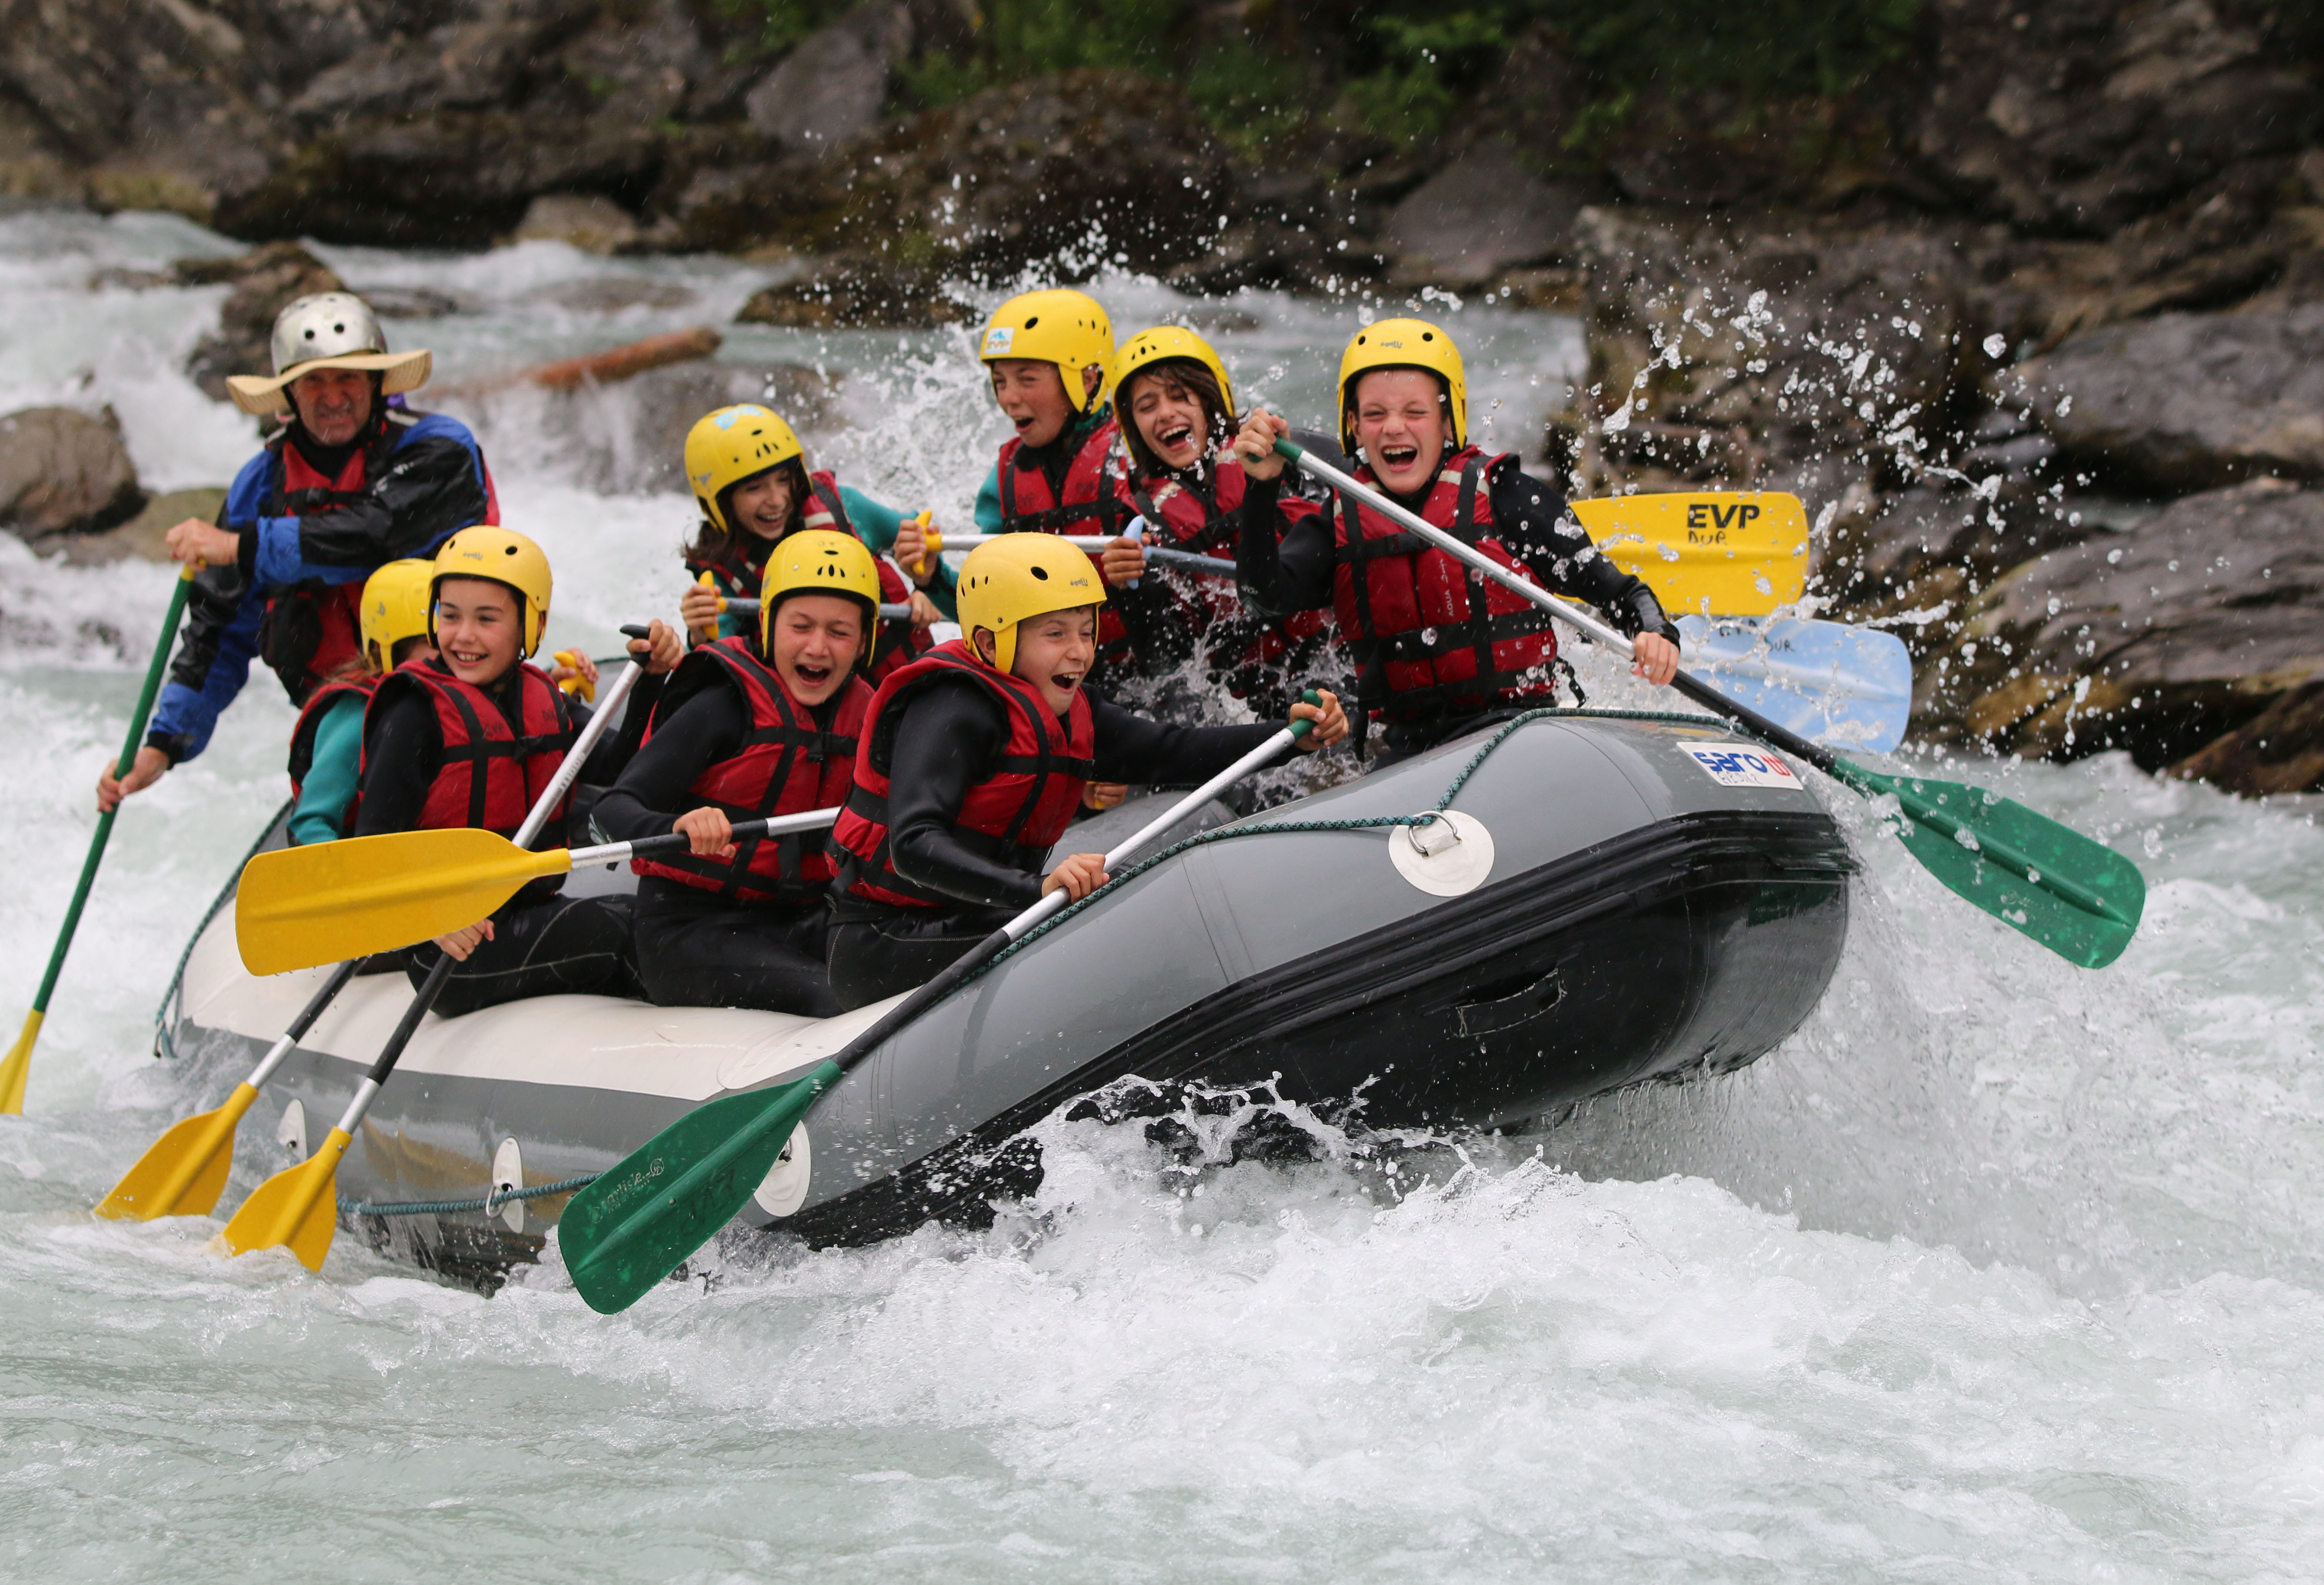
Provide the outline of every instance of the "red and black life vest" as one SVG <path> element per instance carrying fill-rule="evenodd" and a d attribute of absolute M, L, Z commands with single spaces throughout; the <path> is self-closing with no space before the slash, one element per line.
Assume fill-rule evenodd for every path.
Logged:
<path fill-rule="evenodd" d="M 1397 720 L 1483 708 L 1499 699 L 1553 696 L 1556 644 L 1552 618 L 1521 598 L 1472 571 L 1453 557 L 1337 493 L 1332 505 L 1335 554 L 1334 608 L 1341 632 L 1360 662 L 1359 703 Z M 1510 554 L 1494 533 L 1488 476 L 1503 459 L 1471 447 L 1447 458 L 1417 514 L 1533 582 L 1534 573 Z M 1355 470 L 1360 481 L 1377 484 L 1368 466 Z"/>
<path fill-rule="evenodd" d="M 1120 429 L 1111 414 L 1091 429 L 1069 459 L 1059 488 L 1041 468 L 1018 466 L 1024 442 L 1013 438 L 1001 445 L 996 468 L 1002 533 L 1039 532 L 1063 535 L 1106 535 L 1118 533 L 1130 514 L 1122 508 L 1119 487 L 1126 474 L 1115 452 Z M 1101 661 L 1118 663 L 1129 659 L 1130 633 L 1110 602 L 1099 608 L 1098 651 Z M 1092 564 L 1102 566 L 1102 557 L 1093 552 Z"/>
<path fill-rule="evenodd" d="M 706 769 L 690 785 L 688 809 L 714 805 L 737 822 L 838 805 L 853 785 L 857 737 L 874 692 L 860 676 L 853 676 L 822 711 L 823 719 L 793 699 L 780 675 L 759 658 L 753 639 L 736 635 L 695 651 L 682 664 L 655 710 L 657 723 L 702 688 L 729 684 L 738 691 L 748 709 L 749 724 L 738 752 Z M 826 831 L 740 839 L 732 859 L 721 860 L 684 854 L 664 859 L 632 861 L 634 872 L 676 880 L 742 903 L 814 904 L 822 900 L 835 872 L 826 848 Z"/>
<path fill-rule="evenodd" d="M 1205 641 L 1213 670 L 1238 697 L 1256 690 L 1291 656 L 1311 652 L 1317 638 L 1331 629 L 1331 614 L 1321 610 L 1298 612 L 1274 623 L 1245 611 L 1232 580 L 1173 574 L 1165 578 L 1177 617 Z M 1239 460 L 1213 461 L 1211 488 L 1171 475 L 1121 480 L 1120 499 L 1156 531 L 1169 537 L 1165 547 L 1204 553 L 1232 565 L 1248 479 Z M 1315 504 L 1291 494 L 1278 496 L 1277 534 L 1321 510 Z"/>
<path fill-rule="evenodd" d="M 917 885 L 895 872 L 888 845 L 890 773 L 903 697 L 936 677 L 964 676 L 986 690 L 1002 707 L 1009 725 L 1009 739 L 991 774 L 970 788 L 952 824 L 963 844 L 995 861 L 1037 874 L 1047 852 L 1070 825 L 1094 765 L 1094 721 L 1085 691 L 1077 689 L 1066 720 L 1059 720 L 1033 684 L 982 663 L 961 640 L 940 644 L 889 677 L 872 700 L 862 729 L 853 786 L 833 836 L 849 894 L 880 903 L 926 907 L 956 907 L 962 900 Z"/>
<path fill-rule="evenodd" d="M 374 693 L 368 712 L 377 714 L 397 693 L 417 688 L 427 693 L 436 712 L 442 745 L 441 757 L 417 823 L 419 829 L 479 828 L 513 838 L 578 737 L 577 724 L 566 697 L 539 668 L 520 662 L 520 728 L 514 729 L 492 693 L 456 679 L 438 660 L 416 660 L 383 679 Z M 571 801 L 569 789 L 541 830 L 562 839 L 562 820 Z"/>
<path fill-rule="evenodd" d="M 294 702 L 303 705 L 316 686 L 361 660 L 360 616 L 364 579 L 336 584 L 309 579 L 269 596 L 258 636 L 259 656 L 277 673 Z M 340 510 L 364 500 L 366 481 L 385 466 L 414 419 L 409 414 L 384 409 L 364 444 L 351 452 L 336 475 L 326 475 L 312 466 L 286 429 L 266 443 L 270 459 L 269 484 L 260 507 L 260 515 L 304 517 Z M 498 523 L 496 491 L 487 470 L 484 478 L 486 498 L 485 524 Z"/>
<path fill-rule="evenodd" d="M 294 807 L 303 793 L 303 783 L 313 765 L 314 745 L 323 718 L 338 700 L 353 696 L 368 702 L 381 679 L 365 674 L 326 682 L 312 692 L 302 706 L 290 738 L 288 767 Z M 335 822 L 342 835 L 353 834 L 360 802 L 360 778 L 356 791 Z"/>
<path fill-rule="evenodd" d="M 724 550 L 716 557 L 686 560 L 687 570 L 697 578 L 706 570 L 728 598 L 759 598 L 763 588 L 766 558 L 773 546 L 744 532 L 729 532 Z M 933 643 L 926 631 L 901 618 L 877 622 L 872 653 L 863 673 L 875 684 L 918 653 L 925 653 Z M 809 475 L 810 496 L 803 505 L 801 529 L 831 529 L 863 538 L 849 518 L 832 471 L 819 470 Z M 908 605 L 913 588 L 888 557 L 874 552 L 874 562 L 881 582 L 882 604 Z M 760 552 L 759 561 L 751 560 L 751 550 Z"/>

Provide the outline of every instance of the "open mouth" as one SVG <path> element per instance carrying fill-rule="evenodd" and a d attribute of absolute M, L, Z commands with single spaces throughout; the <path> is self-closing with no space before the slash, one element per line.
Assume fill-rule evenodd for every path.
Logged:
<path fill-rule="evenodd" d="M 1081 684 L 1083 674 L 1079 671 L 1053 673 L 1050 680 L 1053 686 L 1061 692 L 1070 692 Z"/>
<path fill-rule="evenodd" d="M 810 689 L 819 687 L 833 675 L 833 667 L 795 663 L 794 668 L 795 674 L 802 684 Z"/>
<path fill-rule="evenodd" d="M 1157 437 L 1157 450 L 1167 452 L 1174 452 L 1188 445 L 1193 433 L 1193 425 L 1185 423 L 1173 423 L 1160 431 Z"/>
<path fill-rule="evenodd" d="M 1383 466 L 1392 470 L 1401 470 L 1413 465 L 1418 457 L 1419 450 L 1416 444 L 1384 445 L 1379 452 Z"/>
<path fill-rule="evenodd" d="M 1011 421 L 1015 428 L 1020 434 L 1029 430 L 1036 421 L 1032 415 L 1013 417 Z"/>

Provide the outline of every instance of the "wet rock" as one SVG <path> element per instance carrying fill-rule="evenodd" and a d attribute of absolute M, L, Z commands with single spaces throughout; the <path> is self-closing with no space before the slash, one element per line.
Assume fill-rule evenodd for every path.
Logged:
<path fill-rule="evenodd" d="M 167 561 L 166 535 L 170 529 L 190 517 L 216 523 L 228 492 L 222 486 L 173 491 L 152 496 L 132 518 L 109 530 L 69 535 L 51 543 L 61 545 L 64 560 L 73 566 L 104 565 L 132 558 L 155 561 Z"/>
<path fill-rule="evenodd" d="M 2278 311 L 2218 315 L 2171 314 L 2072 337 L 2049 355 L 2019 366 L 2002 388 L 2017 393 L 2067 455 L 2096 475 L 2141 488 L 2167 492 L 2202 488 L 2255 475 L 2324 477 L 2324 303 Z"/>
<path fill-rule="evenodd" d="M 382 319 L 433 319 L 466 311 L 468 305 L 453 293 L 429 287 L 393 285 L 363 285 L 353 288 Z"/>
<path fill-rule="evenodd" d="M 2172 774 L 2209 782 L 2227 790 L 2250 796 L 2324 791 L 2324 683 L 2313 683 L 2282 693 L 2259 716 L 2172 767 Z"/>
<path fill-rule="evenodd" d="M 1390 213 L 1384 239 L 1400 279 L 1473 288 L 1513 267 L 1555 261 L 1571 250 L 1573 221 L 1580 206 L 1573 192 L 1552 186 L 1528 170 L 1506 143 L 1488 139 L 1459 155 L 1399 202 Z"/>
<path fill-rule="evenodd" d="M 825 156 L 877 127 L 895 68 L 911 50 L 914 23 L 907 5 L 879 0 L 858 7 L 803 40 L 746 97 L 745 106 L 751 126 L 787 149 Z"/>
<path fill-rule="evenodd" d="M 937 272 L 873 254 L 853 254 L 815 262 L 807 273 L 761 290 L 748 301 L 736 316 L 737 321 L 802 328 L 919 328 L 960 322 L 971 316 L 971 307 L 951 294 Z"/>
<path fill-rule="evenodd" d="M 545 240 L 560 241 L 585 252 L 610 255 L 636 242 L 640 230 L 634 218 L 620 206 L 601 196 L 549 194 L 532 199 L 512 236 L 512 241 Z"/>
<path fill-rule="evenodd" d="M 1936 49 L 1925 91 L 1912 114 L 1908 138 L 1921 167 L 1945 188 L 2022 227 L 2103 235 L 2199 186 L 2240 159 L 2293 152 L 2314 139 L 2324 108 L 2317 85 L 2297 67 L 2297 51 L 2273 34 L 2279 20 L 2262 8 L 2215 6 L 2205 0 L 2128 4 L 2109 0 L 2032 5 L 2022 0 L 1937 0 L 1929 8 Z"/>
<path fill-rule="evenodd" d="M 0 525 L 29 542 L 103 530 L 133 515 L 145 500 L 111 408 L 95 416 L 69 407 L 32 407 L 0 417 Z"/>
<path fill-rule="evenodd" d="M 1936 738 L 1978 739 L 2027 756 L 2074 756 L 2110 747 L 2126 748 L 2150 769 L 2184 758 L 2247 722 L 2285 692 L 2324 676 L 2324 632 L 2314 613 L 2324 587 L 2324 494 L 2268 479 L 2179 499 L 2128 533 L 2094 537 L 2015 568 L 1979 596 L 1954 646 L 1922 675 L 1915 728 Z"/>
<path fill-rule="evenodd" d="M 747 67 L 725 68 L 689 0 L 628 0 L 622 4 L 599 5 L 595 19 L 558 49 L 556 60 L 561 94 L 585 93 L 598 115 L 638 125 L 685 117 L 729 117 L 736 107 L 731 103 L 750 79 Z"/>
<path fill-rule="evenodd" d="M 285 107 L 290 116 L 311 124 L 341 125 L 378 115 L 494 107 L 513 99 L 528 78 L 540 70 L 547 45 L 586 14 L 587 7 L 569 0 L 492 0 L 471 14 L 424 32 L 393 36 L 312 76 Z"/>
<path fill-rule="evenodd" d="M 289 302 L 309 293 L 345 289 L 339 277 L 296 241 L 272 242 L 234 257 L 179 260 L 172 271 L 180 285 L 230 284 L 235 288 L 221 309 L 218 329 L 202 339 L 188 357 L 187 373 L 213 400 L 228 401 L 226 379 L 230 375 L 272 375 L 271 332 L 275 318 Z"/>

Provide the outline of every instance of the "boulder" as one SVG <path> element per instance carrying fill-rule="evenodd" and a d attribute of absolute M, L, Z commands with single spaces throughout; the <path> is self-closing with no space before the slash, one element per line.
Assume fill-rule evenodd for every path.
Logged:
<path fill-rule="evenodd" d="M 1551 186 L 1526 168 L 1505 142 L 1484 140 L 1449 162 L 1394 207 L 1384 236 L 1398 278 L 1462 287 L 1478 286 L 1513 267 L 1554 261 L 1569 252 L 1579 203 L 1572 191 Z"/>
<path fill-rule="evenodd" d="M 2324 477 L 2324 302 L 2236 314 L 2168 314 L 2070 337 L 2051 354 L 2019 366 L 2001 385 L 2004 394 L 2023 402 L 2070 459 L 2110 482 L 2164 493 L 2204 488 L 2261 475 L 2306 478 Z"/>
<path fill-rule="evenodd" d="M 878 126 L 894 69 L 910 51 L 914 31 L 908 6 L 888 0 L 873 0 L 804 39 L 746 97 L 745 107 L 752 127 L 788 149 L 825 156 Z"/>
<path fill-rule="evenodd" d="M 285 241 L 264 244 L 238 256 L 180 260 L 174 267 L 175 281 L 183 286 L 229 283 L 235 288 L 221 309 L 217 331 L 204 338 L 188 357 L 187 372 L 213 400 L 229 400 L 225 379 L 230 375 L 272 375 L 271 338 L 273 321 L 283 307 L 304 294 L 345 289 L 340 278 L 299 243 Z"/>
<path fill-rule="evenodd" d="M 313 125 L 342 125 L 381 115 L 495 107 L 512 101 L 541 69 L 549 45 L 573 27 L 590 9 L 576 0 L 488 0 L 467 17 L 415 33 L 398 32 L 310 77 L 285 107 L 291 116 Z"/>
<path fill-rule="evenodd" d="M 205 487 L 153 495 L 132 518 L 109 530 L 69 535 L 61 541 L 64 561 L 75 566 L 104 565 L 132 558 L 155 561 L 167 561 L 166 535 L 170 529 L 190 517 L 215 523 L 223 507 L 227 492 L 224 487 Z"/>
<path fill-rule="evenodd" d="M 2251 721 L 2171 767 L 2173 775 L 2209 782 L 2235 792 L 2254 796 L 2324 791 L 2324 681 L 2284 692 Z"/>
<path fill-rule="evenodd" d="M 614 254 L 638 240 L 640 227 L 627 210 L 601 196 L 558 194 L 534 198 L 511 236 L 512 241 L 542 240 L 560 241 L 584 252 L 604 255 Z"/>
<path fill-rule="evenodd" d="M 2292 13 L 2193 0 L 2081 0 L 2075 4 L 2029 5 L 2024 0 L 1933 0 L 1928 19 L 1935 46 L 1925 86 L 1909 116 L 1908 144 L 1922 169 L 1943 187 L 2001 218 L 2033 229 L 2103 235 L 2199 186 L 2241 159 L 2293 152 L 2312 142 L 2324 117 L 2324 99 L 2292 40 L 2277 35 Z"/>
<path fill-rule="evenodd" d="M 84 533 L 109 527 L 133 515 L 145 499 L 111 409 L 95 416 L 69 407 L 28 408 L 0 418 L 0 525 L 32 542 L 58 535 Z"/>
<path fill-rule="evenodd" d="M 874 254 L 848 254 L 816 261 L 805 274 L 769 286 L 755 293 L 737 313 L 736 321 L 799 328 L 920 328 L 961 322 L 971 316 L 970 306 L 950 294 L 937 272 Z"/>
<path fill-rule="evenodd" d="M 1980 740 L 2027 756 L 2070 757 L 2116 746 L 2153 769 L 2184 758 L 2245 724 L 2286 692 L 2324 677 L 2324 628 L 2314 614 L 2324 591 L 2324 493 L 2265 479 L 2180 499 L 2127 533 L 2101 534 L 2015 568 L 1978 597 L 1954 647 L 1923 675 L 1915 711 L 1927 736 Z"/>

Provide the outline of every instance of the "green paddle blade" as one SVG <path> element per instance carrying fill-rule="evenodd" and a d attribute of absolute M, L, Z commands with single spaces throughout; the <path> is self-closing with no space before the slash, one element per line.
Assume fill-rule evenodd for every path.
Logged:
<path fill-rule="evenodd" d="M 842 1069 L 827 1060 L 805 1078 L 774 1089 L 745 1092 L 697 1108 L 575 1195 L 558 1219 L 559 1247 L 580 1295 L 594 1310 L 609 1315 L 625 1310 L 706 1243 L 744 1208 L 779 1158 L 798 1123 L 821 1092 L 841 1076 Z"/>
<path fill-rule="evenodd" d="M 1949 889 L 2075 964 L 2094 969 L 2113 962 L 2131 941 L 2143 913 L 2146 885 L 2139 869 L 2117 852 L 2017 802 L 1969 784 L 1913 777 L 1889 776 L 1840 759 L 1833 774 L 1869 796 L 1894 794 L 1904 817 L 1895 824 L 1899 838 L 1930 872 Z"/>

